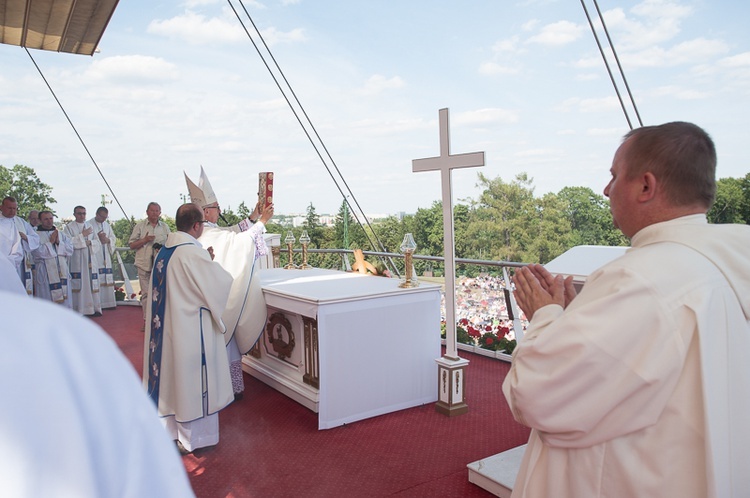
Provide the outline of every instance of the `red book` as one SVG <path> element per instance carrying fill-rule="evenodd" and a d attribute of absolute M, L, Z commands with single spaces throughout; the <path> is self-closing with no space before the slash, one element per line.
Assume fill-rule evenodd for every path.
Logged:
<path fill-rule="evenodd" d="M 269 204 L 273 204 L 273 172 L 260 172 L 259 175 L 259 198 L 261 205 L 261 212 Z"/>

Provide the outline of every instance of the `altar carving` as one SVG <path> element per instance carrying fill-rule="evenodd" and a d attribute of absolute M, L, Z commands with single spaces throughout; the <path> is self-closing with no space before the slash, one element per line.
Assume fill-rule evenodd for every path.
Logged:
<path fill-rule="evenodd" d="M 290 322 L 286 318 L 283 313 L 277 312 L 272 315 L 268 321 L 265 331 L 266 336 L 265 338 L 270 344 L 274 352 L 277 354 L 278 358 L 283 360 L 290 357 L 295 347 L 295 335 Z"/>

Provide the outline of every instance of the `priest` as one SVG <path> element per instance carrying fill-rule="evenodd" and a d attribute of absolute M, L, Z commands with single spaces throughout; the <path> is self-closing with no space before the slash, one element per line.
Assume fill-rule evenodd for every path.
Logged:
<path fill-rule="evenodd" d="M 24 278 L 20 274 L 20 269 L 23 263 L 23 253 L 22 240 L 15 222 L 17 210 L 17 202 L 15 198 L 11 197 L 5 197 L 0 206 L 0 252 L 9 260 L 22 283 Z"/>
<path fill-rule="evenodd" d="M 176 213 L 177 232 L 170 233 L 154 262 L 147 312 L 147 321 L 144 348 L 143 384 L 156 406 L 165 426 L 182 453 L 189 453 L 197 449 L 218 444 L 219 440 L 218 412 L 234 400 L 224 337 L 226 329 L 221 319 L 232 287 L 232 276 L 217 263 L 213 262 L 210 254 L 197 240 L 203 231 L 203 212 L 195 204 L 183 204 Z"/>
<path fill-rule="evenodd" d="M 25 220 L 17 215 L 18 211 L 18 204 L 15 198 L 11 197 L 6 197 L 3 201 L 0 210 L 4 219 L 11 220 L 14 226 L 20 240 L 21 258 L 17 265 L 19 275 L 28 295 L 34 295 L 34 284 L 34 259 L 32 253 L 39 245 L 39 238 L 33 227 Z M 12 230 L 9 225 L 9 230 Z"/>
<path fill-rule="evenodd" d="M 258 257 L 267 254 L 267 249 L 263 236 L 265 225 L 273 215 L 273 204 L 268 204 L 261 214 L 259 202 L 249 218 L 232 227 L 219 227 L 217 223 L 221 213 L 220 207 L 213 189 L 202 166 L 198 186 L 184 174 L 192 202 L 202 207 L 206 222 L 206 226 L 199 240 L 206 247 L 212 247 L 216 262 L 231 274 L 234 280 L 229 300 L 223 319 L 228 328 L 226 336 L 234 392 L 237 399 L 241 398 L 244 390 L 242 367 L 242 355 L 248 352 L 258 340 L 265 326 L 267 316 L 265 302 L 256 272 L 257 268 L 256 262 Z"/>
<path fill-rule="evenodd" d="M 36 297 L 53 301 L 72 309 L 71 295 L 69 283 L 70 277 L 68 262 L 74 251 L 72 240 L 64 233 L 58 230 L 54 224 L 54 216 L 50 210 L 43 210 L 39 214 L 41 224 L 36 228 L 40 241 L 40 245 L 33 253 L 36 267 L 35 278 L 35 287 Z"/>
<path fill-rule="evenodd" d="M 707 224 L 706 214 L 715 197 L 716 150 L 707 132 L 692 123 L 675 122 L 638 128 L 628 133 L 613 158 L 610 183 L 605 188 L 615 226 L 632 241 L 626 254 L 592 273 L 578 296 L 570 278 L 554 277 L 538 264 L 518 270 L 514 277 L 516 301 L 530 319 L 530 326 L 514 352 L 512 365 L 502 387 L 516 420 L 533 428 L 513 490 L 513 497 L 747 497 L 750 479 L 746 462 L 750 461 L 750 364 L 746 359 L 750 346 L 750 226 Z"/>
<path fill-rule="evenodd" d="M 115 251 L 116 237 L 108 220 L 108 209 L 101 205 L 97 210 L 94 218 L 87 221 L 94 230 L 100 244 L 100 249 L 93 254 L 94 266 L 95 271 L 97 271 L 100 288 L 100 297 L 102 309 L 114 309 L 116 306 L 112 257 Z"/>
<path fill-rule="evenodd" d="M 100 288 L 98 276 L 98 272 L 94 270 L 94 256 L 102 247 L 92 226 L 86 220 L 86 208 L 82 206 L 75 206 L 74 211 L 75 220 L 68 223 L 64 229 L 65 234 L 71 238 L 74 248 L 74 252 L 70 259 L 69 264 L 71 276 L 72 305 L 75 310 L 84 315 L 91 316 L 101 316 L 101 304 L 99 292 Z"/>

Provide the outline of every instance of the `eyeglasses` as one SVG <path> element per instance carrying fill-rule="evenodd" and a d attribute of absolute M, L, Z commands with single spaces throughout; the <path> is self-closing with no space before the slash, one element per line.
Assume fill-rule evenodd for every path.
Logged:
<path fill-rule="evenodd" d="M 220 209 L 220 206 L 208 206 L 203 209 L 218 209 L 216 210 Z"/>

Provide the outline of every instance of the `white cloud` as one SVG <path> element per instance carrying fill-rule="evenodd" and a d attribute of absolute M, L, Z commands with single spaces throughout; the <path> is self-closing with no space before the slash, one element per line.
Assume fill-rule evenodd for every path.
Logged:
<path fill-rule="evenodd" d="M 661 86 L 652 90 L 649 94 L 655 97 L 671 97 L 680 100 L 691 100 L 704 99 L 710 96 L 710 94 L 706 92 L 702 92 L 694 89 L 680 87 L 673 85 L 666 86 Z"/>
<path fill-rule="evenodd" d="M 387 78 L 382 75 L 377 74 L 372 76 L 365 82 L 364 86 L 357 91 L 358 94 L 370 96 L 379 94 L 388 89 L 395 89 L 404 87 L 405 85 L 404 81 L 399 77 L 395 76 L 391 78 Z"/>
<path fill-rule="evenodd" d="M 530 31 L 534 30 L 539 23 L 539 19 L 533 19 L 528 21 L 521 26 L 522 31 Z"/>
<path fill-rule="evenodd" d="M 612 136 L 617 137 L 621 136 L 623 132 L 622 128 L 589 128 L 586 132 L 587 135 L 592 136 Z"/>
<path fill-rule="evenodd" d="M 480 74 L 492 75 L 497 74 L 519 74 L 519 68 L 517 67 L 504 66 L 494 62 L 485 62 L 480 65 L 478 70 Z"/>
<path fill-rule="evenodd" d="M 230 10 L 224 9 L 224 17 L 208 17 L 190 10 L 182 14 L 166 20 L 155 20 L 150 23 L 147 29 L 147 33 L 183 40 L 193 45 L 214 44 L 230 44 L 247 41 L 247 35 L 244 30 Z M 284 32 L 271 27 L 260 31 L 266 42 L 271 46 L 280 43 L 284 43 L 304 41 L 306 38 L 303 30 L 299 28 Z M 252 34 L 250 23 L 244 22 Z"/>
<path fill-rule="evenodd" d="M 187 9 L 192 9 L 192 8 L 218 4 L 222 0 L 187 0 L 181 5 Z"/>
<path fill-rule="evenodd" d="M 750 67 L 750 52 L 745 52 L 736 55 L 723 58 L 719 60 L 717 64 L 720 66 L 733 68 L 738 67 Z"/>
<path fill-rule="evenodd" d="M 570 112 L 574 110 L 583 113 L 606 112 L 619 108 L 619 102 L 615 96 L 609 96 L 611 97 L 597 98 L 587 98 L 587 99 L 576 97 L 567 99 L 554 109 L 557 111 L 562 112 Z"/>
<path fill-rule="evenodd" d="M 196 45 L 207 43 L 234 43 L 247 38 L 238 22 L 230 22 L 229 20 L 216 17 L 208 18 L 192 11 L 188 11 L 170 19 L 152 21 L 147 28 L 147 33 L 180 39 Z"/>
<path fill-rule="evenodd" d="M 526 150 L 519 151 L 514 154 L 515 157 L 526 158 L 551 158 L 559 155 L 561 151 L 557 149 L 528 149 Z"/>
<path fill-rule="evenodd" d="M 516 123 L 519 119 L 518 112 L 510 110 L 498 108 L 484 108 L 457 114 L 452 120 L 457 124 L 466 125 L 482 125 L 502 123 Z"/>
<path fill-rule="evenodd" d="M 602 75 L 595 73 L 581 73 L 576 75 L 576 80 L 581 81 L 590 81 L 599 79 Z"/>
<path fill-rule="evenodd" d="M 543 26 L 538 34 L 533 36 L 528 39 L 528 43 L 536 43 L 546 45 L 552 45 L 556 46 L 563 45 L 573 42 L 580 37 L 583 31 L 583 26 L 567 21 L 563 20 Z"/>
<path fill-rule="evenodd" d="M 518 45 L 519 45 L 519 36 L 515 36 L 502 40 L 498 40 L 492 47 L 492 51 L 496 53 L 503 53 L 507 52 L 514 53 L 519 51 Z"/>
<path fill-rule="evenodd" d="M 726 53 L 729 49 L 726 43 L 720 40 L 710 40 L 703 38 L 697 38 L 676 45 L 670 48 L 665 48 L 654 46 L 641 51 L 621 54 L 621 59 L 628 67 L 657 67 L 687 65 L 691 65 L 711 60 L 720 55 Z"/>
<path fill-rule="evenodd" d="M 301 42 L 307 39 L 303 29 L 299 28 L 291 30 L 287 32 L 282 32 L 272 27 L 261 31 L 262 34 L 267 44 L 271 46 L 281 43 L 286 43 Z"/>
<path fill-rule="evenodd" d="M 603 13 L 608 30 L 615 37 L 618 50 L 638 50 L 673 39 L 681 30 L 681 22 L 692 14 L 692 9 L 688 6 L 680 5 L 676 3 L 662 0 L 647 0 L 632 8 L 630 12 L 635 18 L 627 16 L 621 8 L 612 9 Z M 598 32 L 602 34 L 601 25 L 597 22 Z"/>
<path fill-rule="evenodd" d="M 135 83 L 140 84 L 155 83 L 175 80 L 179 79 L 179 71 L 175 65 L 160 58 L 140 55 L 133 55 L 129 56 L 112 56 L 94 60 L 84 74 L 84 80 L 110 81 L 120 83 Z"/>

